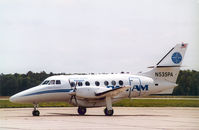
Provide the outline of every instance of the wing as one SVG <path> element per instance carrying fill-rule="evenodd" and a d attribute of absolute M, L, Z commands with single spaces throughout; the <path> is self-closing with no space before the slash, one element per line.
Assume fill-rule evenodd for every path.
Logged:
<path fill-rule="evenodd" d="M 129 86 L 118 87 L 112 88 L 113 87 L 108 88 L 97 86 L 86 86 L 82 87 L 77 87 L 76 91 L 71 92 L 68 94 L 73 95 L 74 95 L 78 98 L 94 99 L 97 99 L 105 97 L 112 97 L 118 95 L 120 93 L 125 91 L 131 87 Z"/>
<path fill-rule="evenodd" d="M 129 88 L 130 88 L 130 86 L 128 87 L 126 86 L 124 87 L 120 87 L 114 88 L 110 90 L 102 91 L 98 90 L 95 92 L 95 96 L 100 97 L 107 97 L 105 96 L 112 97 L 118 95 L 120 93 L 125 91 Z"/>

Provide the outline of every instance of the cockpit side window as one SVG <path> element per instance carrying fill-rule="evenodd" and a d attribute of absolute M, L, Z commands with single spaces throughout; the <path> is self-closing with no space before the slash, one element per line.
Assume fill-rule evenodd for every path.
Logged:
<path fill-rule="evenodd" d="M 61 84 L 61 81 L 60 80 L 56 80 L 56 84 Z"/>
<path fill-rule="evenodd" d="M 45 85 L 49 83 L 49 80 L 47 80 L 43 82 L 42 85 Z"/>
<path fill-rule="evenodd" d="M 55 80 L 51 80 L 49 83 L 49 85 L 55 84 Z"/>

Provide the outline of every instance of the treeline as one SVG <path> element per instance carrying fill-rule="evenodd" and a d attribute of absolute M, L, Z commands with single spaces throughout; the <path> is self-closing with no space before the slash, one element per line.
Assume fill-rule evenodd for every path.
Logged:
<path fill-rule="evenodd" d="M 26 89 L 30 88 L 39 84 L 46 78 L 55 74 L 52 73 L 48 74 L 45 72 L 44 71 L 39 73 L 34 73 L 30 71 L 26 74 L 16 74 L 18 73 L 12 74 L 5 74 L 7 75 L 1 74 L 0 77 L 0 96 L 10 96 L 16 93 Z"/>
<path fill-rule="evenodd" d="M 46 72 L 34 73 L 30 71 L 26 74 L 16 74 L 18 73 L 12 74 L 1 74 L 0 77 L 0 96 L 10 96 L 17 93 L 21 91 L 32 87 L 38 85 L 45 79 L 50 76 L 57 75 L 66 75 L 65 73 L 55 74 L 51 72 L 52 73 L 47 74 Z M 178 86 L 174 89 L 173 95 L 189 95 L 193 96 L 194 95 L 199 95 L 199 72 L 197 71 L 191 70 L 193 71 L 187 70 L 182 70 L 184 71 L 180 71 L 177 81 Z"/>
<path fill-rule="evenodd" d="M 199 71 L 191 70 L 193 71 L 187 70 L 183 70 L 185 71 L 180 71 L 177 81 L 178 86 L 174 89 L 173 95 L 188 95 L 193 96 L 197 95 L 198 97 L 199 93 Z"/>
<path fill-rule="evenodd" d="M 17 74 L 19 73 L 11 74 L 0 74 L 0 96 L 10 96 L 19 92 L 38 85 L 45 79 L 50 76 L 57 75 L 72 75 L 70 74 L 61 73 L 55 74 L 51 72 L 49 74 L 44 71 L 43 71 L 39 73 L 34 73 L 31 71 L 30 71 L 26 74 Z M 84 73 L 76 73 L 74 74 L 85 75 L 85 73 Z"/>

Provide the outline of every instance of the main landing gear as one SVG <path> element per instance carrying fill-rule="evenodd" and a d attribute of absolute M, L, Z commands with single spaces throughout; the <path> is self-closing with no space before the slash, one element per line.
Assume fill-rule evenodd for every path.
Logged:
<path fill-rule="evenodd" d="M 84 107 L 78 107 L 78 111 L 79 115 L 85 115 L 86 111 L 86 108 Z"/>
<path fill-rule="evenodd" d="M 111 97 L 106 97 L 106 108 L 104 110 L 105 115 L 108 116 L 112 116 L 114 112 L 114 110 L 112 108 L 112 101 Z M 86 111 L 86 108 L 84 107 L 79 106 L 78 109 L 79 116 L 80 115 L 85 115 Z"/>
<path fill-rule="evenodd" d="M 108 116 L 112 116 L 114 112 L 112 108 L 112 101 L 111 97 L 106 97 L 106 108 L 104 110 L 105 115 Z"/>
<path fill-rule="evenodd" d="M 108 110 L 106 107 L 104 110 L 105 115 L 108 116 L 112 116 L 114 112 L 113 108 L 112 110 Z"/>
<path fill-rule="evenodd" d="M 34 104 L 34 110 L 32 111 L 32 115 L 35 116 L 39 116 L 40 114 L 41 113 L 37 110 L 38 104 Z"/>
<path fill-rule="evenodd" d="M 104 110 L 105 115 L 108 116 L 112 116 L 114 112 L 114 110 L 112 109 L 108 110 L 106 107 Z M 86 111 L 86 108 L 84 107 L 78 107 L 78 111 L 79 115 L 85 115 Z"/>

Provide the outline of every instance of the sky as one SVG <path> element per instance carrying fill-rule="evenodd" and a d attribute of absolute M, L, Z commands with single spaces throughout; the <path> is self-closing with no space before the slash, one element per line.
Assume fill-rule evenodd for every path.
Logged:
<path fill-rule="evenodd" d="M 136 73 L 141 71 L 145 71 L 148 66 L 154 65 L 173 47 L 177 44 L 183 42 L 189 44 L 183 63 L 183 69 L 199 70 L 199 0 L 28 0 L 0 0 L 0 73 L 8 74 L 9 73 L 27 73 L 28 71 L 39 72 L 43 71 L 57 73 L 63 72 L 66 73 L 113 73 L 117 73 L 122 71 Z"/>

